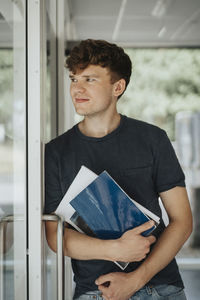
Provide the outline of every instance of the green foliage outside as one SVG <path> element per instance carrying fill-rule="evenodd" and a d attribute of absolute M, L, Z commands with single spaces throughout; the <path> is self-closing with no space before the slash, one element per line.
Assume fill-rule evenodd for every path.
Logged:
<path fill-rule="evenodd" d="M 155 124 L 166 130 L 171 140 L 174 140 L 174 124 L 176 113 L 180 111 L 200 111 L 200 49 L 125 49 L 126 53 L 130 56 L 133 64 L 133 70 L 132 77 L 126 92 L 119 101 L 118 108 L 120 112 L 129 116 L 151 123 Z"/>
<path fill-rule="evenodd" d="M 12 109 L 13 101 L 13 51 L 9 50 L 2 50 L 1 48 L 0 53 L 0 123 L 9 123 L 7 122 L 11 117 L 12 119 L 12 115 L 13 107 Z"/>

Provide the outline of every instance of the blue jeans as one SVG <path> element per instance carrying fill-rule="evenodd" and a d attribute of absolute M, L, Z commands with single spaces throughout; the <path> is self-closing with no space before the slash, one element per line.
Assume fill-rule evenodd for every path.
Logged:
<path fill-rule="evenodd" d="M 158 285 L 154 287 L 148 286 L 146 286 L 134 294 L 129 300 L 186 300 L 186 297 L 183 289 L 182 288 L 171 285 L 164 284 L 162 285 Z M 92 291 L 80 296 L 74 300 L 103 300 L 102 296 L 100 291 Z"/>

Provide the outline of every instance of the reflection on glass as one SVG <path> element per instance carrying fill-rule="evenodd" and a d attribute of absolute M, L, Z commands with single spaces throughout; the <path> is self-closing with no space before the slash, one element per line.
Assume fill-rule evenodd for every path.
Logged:
<path fill-rule="evenodd" d="M 55 138 L 57 134 L 57 103 L 56 105 L 57 99 L 57 60 L 56 53 L 57 49 L 56 34 L 56 25 L 57 27 L 56 18 L 56 2 L 52 0 L 47 0 L 46 3 L 46 70 L 45 95 L 46 99 L 45 104 L 45 113 L 46 111 L 45 120 L 45 141 L 47 142 L 53 138 Z"/>
<path fill-rule="evenodd" d="M 25 14 L 24 1 L 15 2 L 2 0 L 0 10 L 0 24 L 1 28 L 0 33 L 0 222 L 0 256 L 1 261 L 0 268 L 0 300 L 26 299 L 26 225 L 26 163 L 26 157 L 25 122 L 26 118 L 25 114 L 26 110 L 25 101 Z"/>
<path fill-rule="evenodd" d="M 47 0 L 46 3 L 46 66 L 45 91 L 46 102 L 45 100 L 45 142 L 47 142 L 56 136 L 56 77 L 56 38 L 55 34 L 56 22 L 56 7 L 55 9 L 56 2 L 51 0 Z M 44 250 L 44 266 L 43 299 L 46 300 L 52 300 L 56 299 L 57 295 L 56 296 L 57 289 L 56 285 L 57 281 L 56 274 L 56 256 L 54 252 L 50 249 L 46 241 L 46 238 L 44 238 L 43 248 Z"/>
<path fill-rule="evenodd" d="M 13 51 L 10 49 L 6 50 L 0 49 L 0 67 L 1 71 L 0 80 L 0 92 L 1 98 L 0 109 L 0 166 L 1 164 L 0 173 L 0 193 L 1 197 L 0 208 L 0 215 L 2 216 L 12 214 L 13 210 L 12 196 L 13 192 L 13 163 L 12 159 L 13 155 L 13 118 L 12 114 L 13 98 Z"/>

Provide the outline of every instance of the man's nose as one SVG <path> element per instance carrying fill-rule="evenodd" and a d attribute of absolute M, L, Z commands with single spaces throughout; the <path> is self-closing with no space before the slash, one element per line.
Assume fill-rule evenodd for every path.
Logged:
<path fill-rule="evenodd" d="M 84 92 L 85 91 L 85 87 L 83 83 L 79 82 L 77 82 L 74 88 L 75 88 L 76 92 Z"/>

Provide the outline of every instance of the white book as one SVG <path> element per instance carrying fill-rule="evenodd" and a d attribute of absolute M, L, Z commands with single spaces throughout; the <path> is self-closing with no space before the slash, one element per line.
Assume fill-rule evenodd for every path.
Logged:
<path fill-rule="evenodd" d="M 56 214 L 64 218 L 64 220 L 70 224 L 76 229 L 80 232 L 83 232 L 76 224 L 71 221 L 71 217 L 75 214 L 75 209 L 70 205 L 70 201 L 73 199 L 83 190 L 92 182 L 99 176 L 97 175 L 89 169 L 84 166 L 82 166 L 72 183 L 61 201 L 55 212 L 55 214 Z"/>

